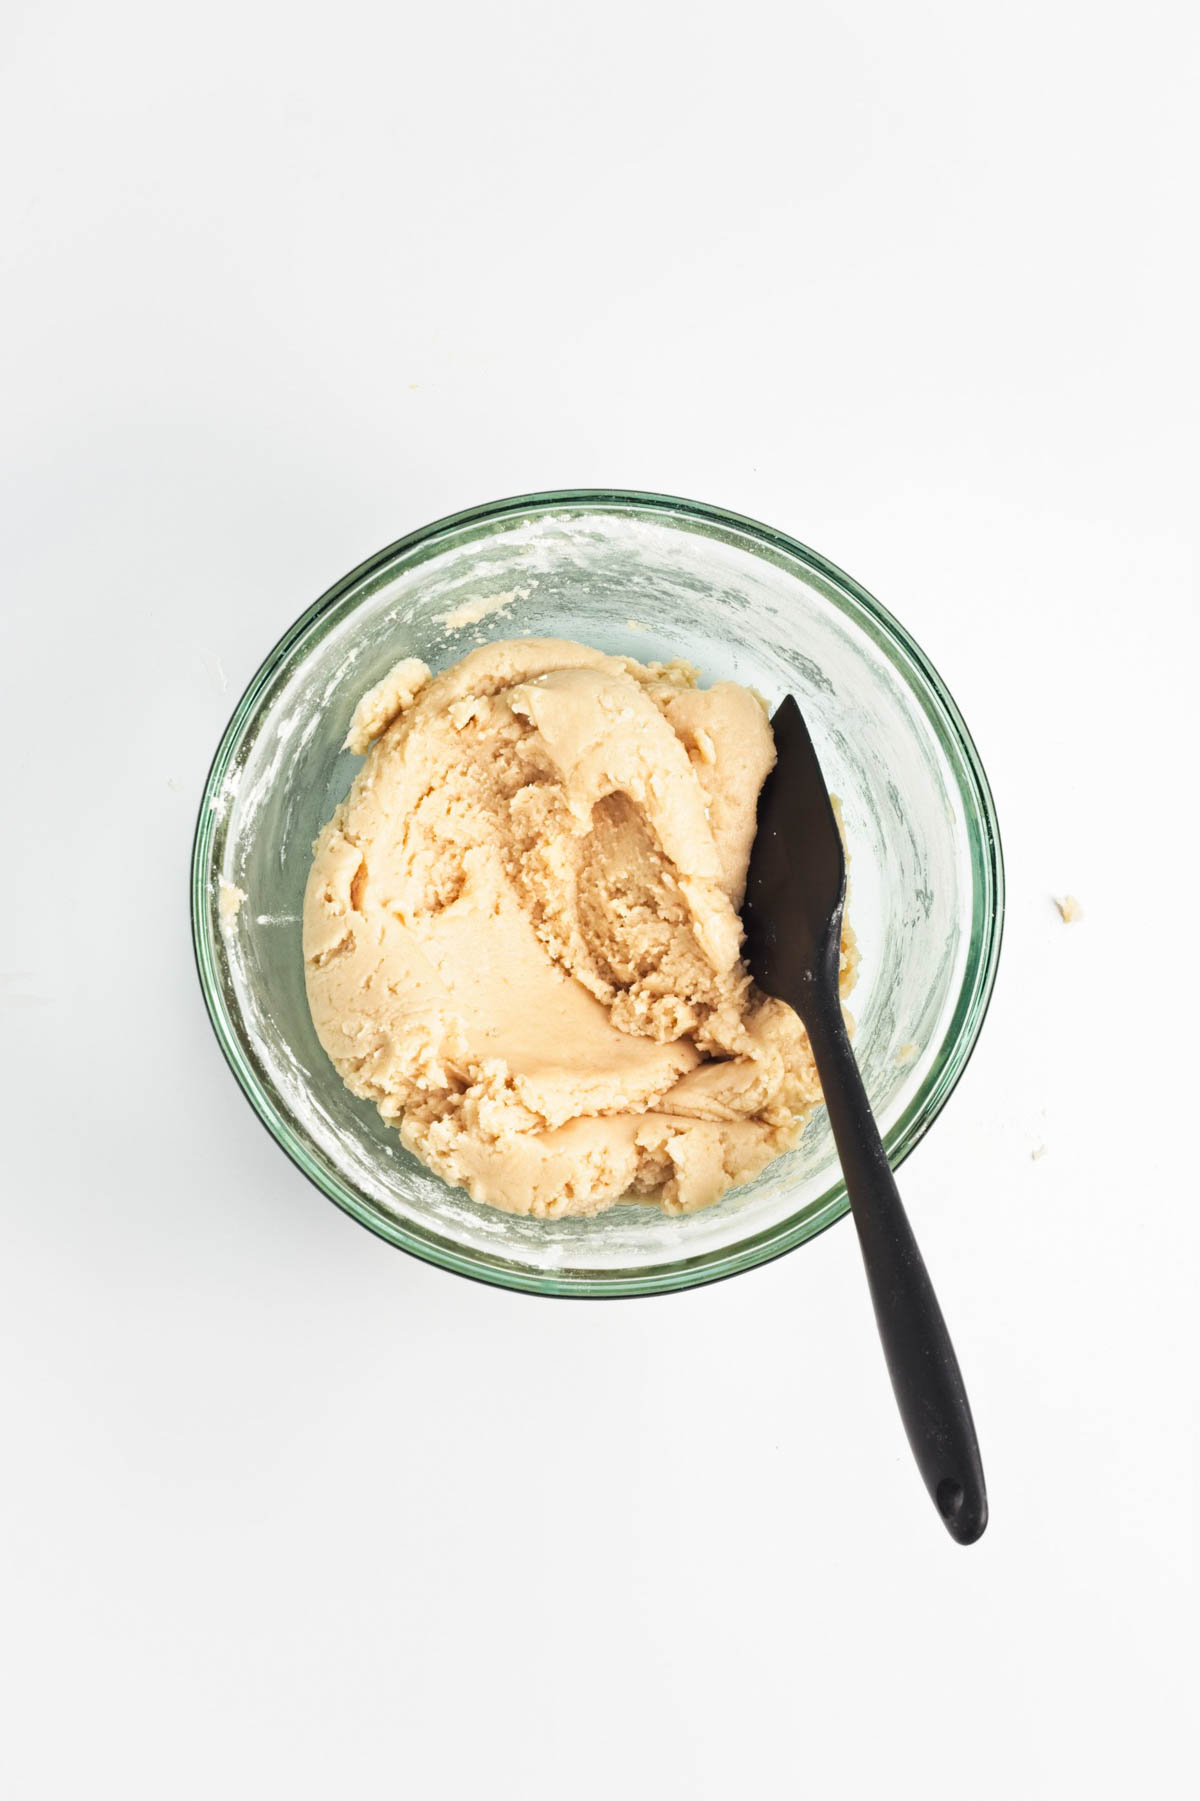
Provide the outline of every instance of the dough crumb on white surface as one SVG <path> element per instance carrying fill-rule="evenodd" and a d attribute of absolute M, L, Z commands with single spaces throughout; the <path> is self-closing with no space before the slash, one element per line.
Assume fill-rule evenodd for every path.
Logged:
<path fill-rule="evenodd" d="M 1079 900 L 1074 895 L 1068 894 L 1061 898 L 1057 898 L 1055 902 L 1064 923 L 1074 923 L 1081 922 L 1084 917 L 1084 910 Z"/>

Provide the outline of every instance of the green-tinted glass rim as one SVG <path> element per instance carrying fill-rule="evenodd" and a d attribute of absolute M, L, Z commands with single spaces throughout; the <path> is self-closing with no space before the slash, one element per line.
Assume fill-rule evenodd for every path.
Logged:
<path fill-rule="evenodd" d="M 969 1061 L 990 1002 L 1000 954 L 1004 911 L 1003 855 L 992 792 L 973 742 L 952 696 L 925 654 L 888 610 L 841 569 L 797 540 L 758 521 L 702 502 L 637 490 L 604 488 L 557 490 L 511 497 L 446 516 L 408 534 L 366 560 L 327 590 L 282 636 L 251 679 L 222 735 L 201 798 L 191 865 L 191 919 L 197 968 L 207 1010 L 223 1053 L 257 1115 L 295 1164 L 327 1197 L 378 1236 L 426 1261 L 464 1276 L 522 1292 L 583 1298 L 627 1297 L 669 1292 L 717 1281 L 772 1260 L 816 1236 L 849 1211 L 845 1187 L 840 1180 L 805 1211 L 731 1247 L 646 1270 L 541 1273 L 493 1254 L 465 1249 L 434 1233 L 388 1215 L 353 1192 L 298 1139 L 272 1093 L 247 1057 L 232 1021 L 215 954 L 209 863 L 217 815 L 213 805 L 264 690 L 280 665 L 351 590 L 387 566 L 424 560 L 438 539 L 469 526 L 500 522 L 513 516 L 576 510 L 655 514 L 718 525 L 776 559 L 799 562 L 820 577 L 840 607 L 886 654 L 911 688 L 953 771 L 971 830 L 973 908 L 967 967 L 957 1005 L 934 1062 L 909 1105 L 887 1134 L 888 1157 L 894 1168 L 915 1148 L 943 1108 Z"/>

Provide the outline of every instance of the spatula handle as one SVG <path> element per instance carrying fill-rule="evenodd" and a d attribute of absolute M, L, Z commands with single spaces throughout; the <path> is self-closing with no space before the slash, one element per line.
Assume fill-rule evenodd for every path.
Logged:
<path fill-rule="evenodd" d="M 985 1483 L 973 1421 L 958 1363 L 940 1308 L 896 1186 L 855 1059 L 835 989 L 828 997 L 813 997 L 804 1014 L 853 1211 L 882 1344 L 904 1427 L 922 1478 L 952 1538 L 967 1545 L 980 1538 L 988 1519 Z"/>

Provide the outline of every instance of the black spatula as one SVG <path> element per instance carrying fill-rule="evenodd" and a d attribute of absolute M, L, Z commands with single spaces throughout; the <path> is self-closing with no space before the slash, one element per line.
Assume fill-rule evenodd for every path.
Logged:
<path fill-rule="evenodd" d="M 890 1170 L 845 1026 L 837 987 L 846 873 L 842 841 L 815 751 L 796 701 L 788 695 L 772 718 L 778 760 L 761 793 L 744 910 L 747 963 L 759 987 L 791 1005 L 804 1024 L 812 1046 L 853 1212 L 883 1348 L 905 1430 L 922 1477 L 952 1538 L 965 1545 L 980 1538 L 989 1517 L 984 1479 L 971 1412 L 949 1334 Z"/>

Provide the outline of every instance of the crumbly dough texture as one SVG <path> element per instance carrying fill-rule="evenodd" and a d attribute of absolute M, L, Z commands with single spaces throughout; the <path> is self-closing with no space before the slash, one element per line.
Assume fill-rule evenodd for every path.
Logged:
<path fill-rule="evenodd" d="M 673 1214 L 705 1207 L 795 1143 L 820 1090 L 806 1035 L 792 1010 L 755 989 L 739 956 L 739 918 L 760 787 L 775 759 L 771 730 L 760 700 L 732 682 L 700 690 L 688 665 L 644 665 L 565 641 L 528 639 L 487 644 L 432 681 L 424 665 L 407 659 L 360 702 L 347 743 L 369 753 L 348 797 L 318 838 L 304 905 L 304 951 L 310 1008 L 321 1041 L 351 1091 L 372 1100 L 426 1165 L 481 1203 L 543 1218 L 597 1214 L 623 1199 L 651 1199 Z M 847 944 L 844 985 L 854 972 Z"/>

